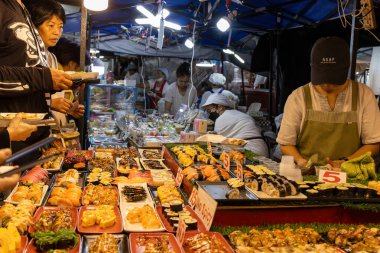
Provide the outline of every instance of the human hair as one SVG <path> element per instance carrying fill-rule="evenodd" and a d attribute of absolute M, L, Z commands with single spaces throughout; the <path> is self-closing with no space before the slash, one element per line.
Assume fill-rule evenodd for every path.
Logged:
<path fill-rule="evenodd" d="M 176 76 L 177 78 L 186 76 L 190 77 L 191 75 L 190 68 L 190 64 L 186 62 L 184 62 L 177 68 L 176 72 Z"/>
<path fill-rule="evenodd" d="M 79 65 L 80 65 L 80 46 L 76 43 L 65 38 L 60 38 L 56 46 L 49 48 L 49 49 L 56 57 L 59 63 L 64 66 L 68 65 L 70 61 L 73 61 Z M 85 64 L 86 66 L 91 64 L 91 59 L 90 55 L 87 50 L 85 56 Z"/>
<path fill-rule="evenodd" d="M 42 25 L 45 21 L 50 19 L 54 16 L 56 16 L 61 19 L 64 24 L 66 20 L 66 17 L 64 9 L 61 4 L 54 0 L 39 0 L 37 1 L 30 1 L 28 2 L 24 1 L 24 3 L 27 8 L 28 12 L 29 12 L 33 23 L 37 28 Z"/>

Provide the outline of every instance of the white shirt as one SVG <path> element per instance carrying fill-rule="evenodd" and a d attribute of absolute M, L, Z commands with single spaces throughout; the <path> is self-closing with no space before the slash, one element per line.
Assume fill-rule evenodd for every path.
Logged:
<path fill-rule="evenodd" d="M 172 104 L 170 112 L 170 114 L 175 115 L 176 113 L 180 108 L 181 104 L 188 105 L 191 107 L 192 104 L 196 102 L 196 88 L 190 84 L 187 88 L 185 95 L 183 96 L 180 94 L 176 82 L 175 82 L 171 84 L 166 92 L 166 93 L 164 98 L 166 102 L 168 102 Z"/>
<path fill-rule="evenodd" d="M 358 86 L 358 99 L 357 110 L 359 119 L 358 120 L 358 130 L 363 144 L 372 144 L 380 142 L 380 133 L 379 129 L 380 123 L 380 112 L 376 100 L 372 91 L 366 85 L 360 84 Z M 282 145 L 290 145 L 295 146 L 304 123 L 306 111 L 305 99 L 303 87 L 300 87 L 295 90 L 292 93 L 288 98 L 285 105 L 283 118 L 281 124 L 280 130 L 277 138 L 277 142 Z M 328 104 L 327 97 L 319 93 L 312 84 L 308 84 L 310 87 L 313 110 L 320 111 L 346 112 L 351 111 L 352 91 L 352 84 L 350 83 L 345 90 L 338 95 L 334 110 L 332 110 Z"/>
<path fill-rule="evenodd" d="M 214 131 L 223 136 L 229 138 L 234 138 L 245 139 L 255 137 L 261 137 L 261 129 L 255 125 L 255 122 L 253 118 L 247 114 L 244 113 L 237 110 L 226 110 L 223 114 L 218 117 L 215 122 Z M 268 157 L 268 149 L 266 144 L 263 139 L 253 139 L 251 140 L 247 140 L 248 142 L 245 148 L 252 151 L 256 154 L 261 155 Z"/>

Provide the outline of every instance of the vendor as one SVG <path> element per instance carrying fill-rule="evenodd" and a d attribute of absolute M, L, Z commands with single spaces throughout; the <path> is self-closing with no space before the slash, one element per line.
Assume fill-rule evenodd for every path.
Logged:
<path fill-rule="evenodd" d="M 191 73 L 190 68 L 190 64 L 185 62 L 178 67 L 176 71 L 176 75 L 177 81 L 171 84 L 165 95 L 165 112 L 170 114 L 174 116 L 179 109 L 180 109 L 181 105 L 186 105 L 190 107 L 196 102 L 196 89 L 190 82 Z"/>
<path fill-rule="evenodd" d="M 374 157 L 379 151 L 380 133 L 379 129 L 380 123 L 380 113 L 373 93 L 367 86 L 347 79 L 350 60 L 349 47 L 343 39 L 336 37 L 326 37 L 318 40 L 314 45 L 311 52 L 311 83 L 297 89 L 288 97 L 285 107 L 283 118 L 277 140 L 281 147 L 282 155 L 292 155 L 299 166 L 306 166 L 309 158 L 314 154 L 318 154 L 319 164 L 325 164 L 329 162 L 335 167 L 339 167 L 344 161 L 358 157 L 370 151 Z"/>
<path fill-rule="evenodd" d="M 243 139 L 247 141 L 245 148 L 256 154 L 268 157 L 268 148 L 262 137 L 260 128 L 256 126 L 253 118 L 247 114 L 234 109 L 232 109 L 236 102 L 222 94 L 216 93 L 210 95 L 205 104 L 201 107 L 204 109 L 210 114 L 210 119 L 215 121 L 214 130 L 216 133 L 228 138 L 234 138 Z"/>
<path fill-rule="evenodd" d="M 217 93 L 221 94 L 222 93 L 226 96 L 231 97 L 233 100 L 238 102 L 238 98 L 236 95 L 229 91 L 225 89 L 225 87 L 226 79 L 224 75 L 220 73 L 215 73 L 211 74 L 208 80 L 211 85 L 211 89 L 203 93 L 201 102 L 200 103 L 200 107 L 202 107 L 206 102 L 208 97 L 212 94 Z M 235 108 L 237 105 L 233 107 Z"/>
<path fill-rule="evenodd" d="M 69 89 L 72 84 L 70 76 L 62 71 L 50 69 L 47 60 L 46 51 L 44 45 L 40 43 L 41 39 L 30 19 L 30 17 L 24 6 L 20 0 L 7 0 L 0 2 L 0 12 L 3 17 L 0 22 L 1 31 L 0 56 L 0 63 L 1 67 L 0 80 L 2 82 L 0 112 L 48 113 L 49 109 L 45 93 L 55 90 Z M 24 142 L 12 142 L 12 151 L 15 152 L 32 144 L 46 137 L 50 134 L 50 128 L 46 127 L 40 127 Z M 35 152 L 18 160 L 18 165 L 39 158 L 39 152 Z"/>
<path fill-rule="evenodd" d="M 148 94 L 150 98 L 151 106 L 153 108 L 157 108 L 159 103 L 160 99 L 164 97 L 169 87 L 169 85 L 167 82 L 169 73 L 167 69 L 165 68 L 159 68 L 156 72 L 156 77 L 157 77 L 151 90 Z"/>
<path fill-rule="evenodd" d="M 127 67 L 127 74 L 125 76 L 126 83 L 128 81 L 135 81 L 135 85 L 140 84 L 141 82 L 140 73 L 139 75 L 138 69 L 135 63 L 131 62 L 130 62 Z"/>
<path fill-rule="evenodd" d="M 31 15 L 33 24 L 35 25 L 41 37 L 46 49 L 47 48 L 55 47 L 62 34 L 63 28 L 66 18 L 64 9 L 59 3 L 54 0 L 42 0 L 34 2 L 26 7 Z M 69 114 L 75 118 L 83 117 L 84 113 L 84 105 L 79 105 L 77 101 L 76 104 L 64 97 L 64 92 L 57 92 L 51 96 L 51 107 L 54 117 L 59 121 L 61 125 L 65 125 L 67 122 L 65 114 Z M 47 50 L 48 61 L 50 68 L 59 69 L 59 62 L 54 54 Z M 79 59 L 79 50 L 77 54 Z M 73 54 L 76 51 L 72 51 Z"/>

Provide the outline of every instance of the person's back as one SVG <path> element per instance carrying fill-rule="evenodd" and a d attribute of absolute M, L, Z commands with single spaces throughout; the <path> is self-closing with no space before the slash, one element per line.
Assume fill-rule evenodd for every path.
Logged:
<path fill-rule="evenodd" d="M 237 110 L 224 110 L 226 111 L 216 119 L 215 124 L 214 131 L 228 138 L 235 138 L 244 139 L 248 141 L 247 145 L 244 147 L 259 155 L 268 156 L 268 151 L 267 146 L 265 142 L 261 137 L 261 129 L 258 127 L 256 125 L 253 118 L 247 114 L 244 113 Z"/>

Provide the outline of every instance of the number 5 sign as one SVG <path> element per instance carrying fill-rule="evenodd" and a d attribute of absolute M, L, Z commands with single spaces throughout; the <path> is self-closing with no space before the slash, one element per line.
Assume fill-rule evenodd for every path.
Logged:
<path fill-rule="evenodd" d="M 223 166 L 227 171 L 230 171 L 230 157 L 228 153 L 224 153 Z"/>
<path fill-rule="evenodd" d="M 319 181 L 323 182 L 332 183 L 345 183 L 346 181 L 347 175 L 345 172 L 341 172 L 325 170 L 319 170 Z"/>

